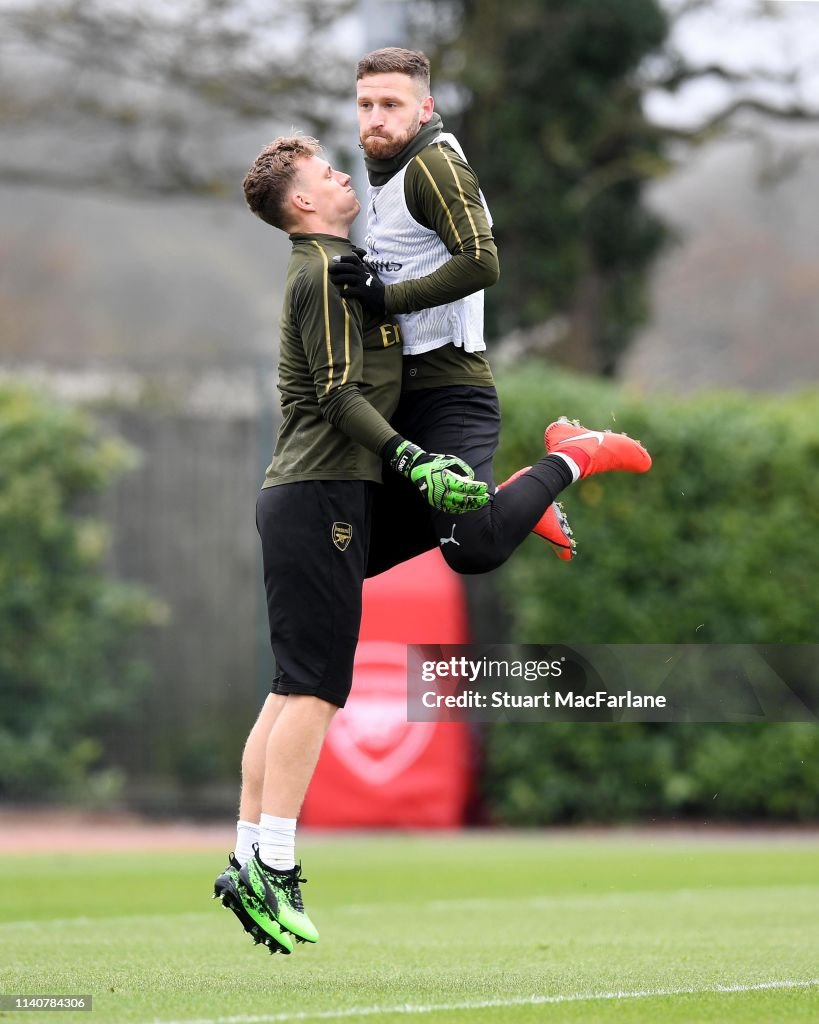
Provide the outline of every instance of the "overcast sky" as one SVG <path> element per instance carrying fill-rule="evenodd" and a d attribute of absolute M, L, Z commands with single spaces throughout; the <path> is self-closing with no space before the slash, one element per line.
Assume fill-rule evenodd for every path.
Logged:
<path fill-rule="evenodd" d="M 795 98 L 819 113 L 819 0 L 771 0 L 765 5 L 766 15 L 759 16 L 761 5 L 753 0 L 716 0 L 710 6 L 689 13 L 679 21 L 672 36 L 673 42 L 690 61 L 702 65 L 719 64 L 730 70 L 742 71 L 755 70 L 778 73 L 797 68 L 799 75 L 798 85 L 787 89 L 760 82 L 747 91 L 749 95 L 783 103 Z M 694 128 L 700 120 L 718 111 L 735 93 L 735 87 L 715 77 L 684 86 L 675 96 L 655 91 L 646 99 L 646 112 L 653 121 Z M 670 0 L 666 5 L 671 11 L 680 7 L 680 0 Z"/>

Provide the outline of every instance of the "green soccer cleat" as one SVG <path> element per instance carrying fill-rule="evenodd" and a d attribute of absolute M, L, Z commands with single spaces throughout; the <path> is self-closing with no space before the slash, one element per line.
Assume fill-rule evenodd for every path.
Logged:
<path fill-rule="evenodd" d="M 244 888 L 240 880 L 241 865 L 231 853 L 228 865 L 215 881 L 213 898 L 220 899 L 223 906 L 233 911 L 245 930 L 254 940 L 256 944 L 264 944 L 272 954 L 278 952 L 288 954 L 293 951 L 293 944 L 289 937 L 279 928 L 268 930 L 263 927 L 262 923 L 257 921 L 250 908 L 253 902 L 252 897 L 244 892 Z"/>
<path fill-rule="evenodd" d="M 271 929 L 283 929 L 293 935 L 298 941 L 316 943 L 319 938 L 319 933 L 304 909 L 300 886 L 306 879 L 300 877 L 300 864 L 287 871 L 275 870 L 264 864 L 259 857 L 258 847 L 254 847 L 255 854 L 240 871 L 243 903 L 254 919 L 271 935 Z M 248 896 L 254 901 L 260 912 L 255 914 L 248 904 Z"/>

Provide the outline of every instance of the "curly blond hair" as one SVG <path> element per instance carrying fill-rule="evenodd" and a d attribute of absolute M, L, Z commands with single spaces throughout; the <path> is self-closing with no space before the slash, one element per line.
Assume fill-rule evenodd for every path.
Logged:
<path fill-rule="evenodd" d="M 288 230 L 292 219 L 288 216 L 286 201 L 292 187 L 301 160 L 308 159 L 321 153 L 320 143 L 314 138 L 298 134 L 281 136 L 266 145 L 256 158 L 244 178 L 243 189 L 248 207 L 254 214 L 267 223 L 283 230 Z"/>

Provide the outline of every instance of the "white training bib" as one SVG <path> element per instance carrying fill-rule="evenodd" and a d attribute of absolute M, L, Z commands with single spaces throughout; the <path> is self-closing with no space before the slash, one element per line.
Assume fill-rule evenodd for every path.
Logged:
<path fill-rule="evenodd" d="M 452 257 L 436 232 L 418 223 L 409 213 L 403 188 L 408 164 L 384 185 L 369 187 L 366 246 L 368 263 L 377 273 L 385 285 L 424 277 L 438 269 Z M 421 354 L 451 343 L 470 352 L 484 351 L 486 347 L 483 336 L 484 295 L 482 290 L 442 306 L 394 316 L 400 326 L 404 354 Z M 464 153 L 454 136 L 442 132 L 429 145 L 446 142 L 465 160 Z M 481 194 L 483 206 L 491 226 L 491 215 Z"/>

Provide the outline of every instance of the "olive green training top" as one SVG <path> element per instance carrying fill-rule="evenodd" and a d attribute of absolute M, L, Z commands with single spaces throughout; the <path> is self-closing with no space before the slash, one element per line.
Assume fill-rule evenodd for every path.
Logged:
<path fill-rule="evenodd" d="M 495 283 L 499 275 L 497 251 L 490 226 L 481 202 L 478 180 L 473 169 L 448 144 L 430 145 L 444 127 L 437 112 L 402 152 L 387 160 L 364 158 L 370 183 L 376 186 L 384 184 L 408 163 L 404 184 L 404 193 L 409 213 L 420 224 L 436 232 L 454 258 L 432 273 L 420 279 L 386 285 L 385 304 L 388 314 L 409 312 L 450 302 Z M 491 368 L 483 353 L 469 353 L 451 343 L 429 352 L 404 357 L 403 387 L 406 391 L 460 384 L 485 387 L 494 386 Z M 415 158 L 423 151 L 424 167 Z M 453 164 L 458 170 L 453 176 Z"/>
<path fill-rule="evenodd" d="M 280 327 L 279 389 L 283 416 L 271 464 L 267 470 L 263 487 L 306 480 L 365 480 L 381 482 L 382 461 L 377 453 L 396 434 L 387 421 L 396 409 L 400 392 L 402 361 L 399 329 L 394 323 L 363 313 L 359 302 L 344 300 L 329 278 L 328 265 L 334 256 L 352 254 L 350 240 L 323 234 L 291 234 L 292 250 L 288 268 Z"/>

